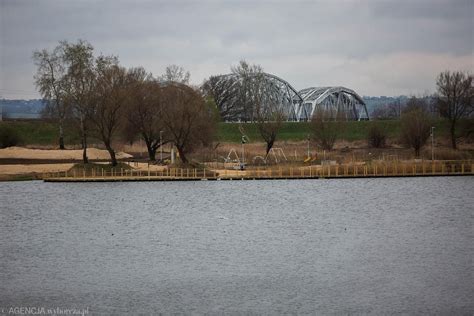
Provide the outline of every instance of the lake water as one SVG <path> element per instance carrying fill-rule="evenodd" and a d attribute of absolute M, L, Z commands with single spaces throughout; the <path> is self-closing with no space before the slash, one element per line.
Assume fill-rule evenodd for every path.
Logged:
<path fill-rule="evenodd" d="M 474 310 L 474 177 L 250 181 L 154 182 L 124 183 L 86 183 L 0 182 L 0 312 L 7 313 L 10 307 L 31 307 L 85 309 L 91 314 L 233 314 L 383 314 L 392 313 L 415 314 L 472 314 Z"/>

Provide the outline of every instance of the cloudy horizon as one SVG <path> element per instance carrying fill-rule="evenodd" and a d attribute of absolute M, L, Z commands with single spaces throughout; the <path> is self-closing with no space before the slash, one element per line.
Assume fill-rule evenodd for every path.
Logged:
<path fill-rule="evenodd" d="M 124 67 L 142 66 L 156 76 L 163 73 L 167 65 L 174 64 L 180 65 L 191 72 L 191 84 L 199 84 L 211 75 L 226 73 L 242 59 L 261 65 L 266 72 L 274 74 L 286 80 L 297 90 L 313 86 L 341 85 L 353 89 L 361 95 L 379 96 L 420 95 L 434 93 L 436 75 L 445 70 L 474 71 L 474 1 L 281 1 L 231 1 L 223 3 L 212 1 L 115 1 L 111 0 L 93 1 L 23 1 L 0 0 L 0 98 L 21 99 L 39 98 L 32 79 L 36 70 L 31 57 L 34 50 L 46 48 L 51 50 L 61 40 L 75 41 L 83 39 L 91 43 L 97 53 L 117 55 Z"/>

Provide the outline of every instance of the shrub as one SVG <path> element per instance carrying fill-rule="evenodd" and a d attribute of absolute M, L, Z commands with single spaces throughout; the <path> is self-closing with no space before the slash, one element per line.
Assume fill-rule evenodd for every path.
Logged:
<path fill-rule="evenodd" d="M 318 109 L 312 118 L 310 125 L 313 140 L 316 142 L 319 147 L 325 150 L 332 150 L 337 139 L 339 139 L 344 132 L 345 127 L 346 123 L 343 117 L 334 116 L 332 112 Z"/>
<path fill-rule="evenodd" d="M 464 138 L 465 140 L 466 141 L 470 143 L 474 142 L 474 125 L 472 120 L 464 119 L 459 121 L 459 136 Z"/>
<path fill-rule="evenodd" d="M 474 158 L 474 156 L 472 152 L 466 151 L 460 151 L 449 148 L 435 148 L 434 151 L 434 158 L 437 160 L 469 160 Z M 426 148 L 426 150 L 424 150 L 424 156 L 427 157 L 431 158 L 431 148 Z"/>
<path fill-rule="evenodd" d="M 0 148 L 4 148 L 18 145 L 20 142 L 20 138 L 17 132 L 17 131 L 10 127 L 5 125 L 0 125 Z"/>
<path fill-rule="evenodd" d="M 377 148 L 381 148 L 385 147 L 386 143 L 387 134 L 385 128 L 384 128 L 379 124 L 381 123 L 373 123 L 369 128 L 367 138 L 369 147 Z"/>
<path fill-rule="evenodd" d="M 403 142 L 415 150 L 415 157 L 419 157 L 421 148 L 424 146 L 430 135 L 431 123 L 428 114 L 424 108 L 415 103 L 417 99 L 413 98 L 409 102 L 413 102 L 413 106 L 408 108 L 408 110 L 402 114 L 401 121 L 401 138 Z"/>

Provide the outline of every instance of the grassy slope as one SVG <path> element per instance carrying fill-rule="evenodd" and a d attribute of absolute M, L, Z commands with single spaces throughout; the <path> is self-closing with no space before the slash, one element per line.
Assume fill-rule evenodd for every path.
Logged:
<path fill-rule="evenodd" d="M 56 146 L 58 137 L 58 128 L 56 123 L 41 121 L 8 121 L 0 123 L 12 126 L 19 133 L 23 145 L 45 145 Z M 305 140 L 310 131 L 310 123 L 306 122 L 286 122 L 278 135 L 277 140 L 290 141 L 298 141 Z M 347 122 L 347 127 L 342 138 L 349 141 L 365 140 L 368 128 L 372 122 L 364 121 L 359 122 Z M 219 123 L 218 128 L 218 140 L 221 142 L 240 142 L 241 136 L 239 129 L 239 123 Z M 389 138 L 397 138 L 400 131 L 400 121 L 377 121 L 387 128 Z M 242 125 L 251 142 L 262 142 L 255 125 L 250 123 L 244 123 Z M 449 134 L 447 121 L 439 120 L 433 123 L 436 128 L 435 133 L 436 137 L 447 137 Z M 67 145 L 75 144 L 79 144 L 79 139 L 77 133 L 71 128 L 65 127 L 65 141 Z"/>
<path fill-rule="evenodd" d="M 310 123 L 306 122 L 286 122 L 276 139 L 286 141 L 290 140 L 297 141 L 305 140 L 310 132 Z M 349 141 L 365 140 L 367 136 L 368 127 L 374 122 L 364 121 L 358 122 L 352 121 L 347 123 L 347 125 L 343 133 L 342 138 Z M 241 134 L 239 131 L 239 123 L 219 123 L 218 138 L 220 142 L 240 142 Z M 386 128 L 389 138 L 395 138 L 399 137 L 400 129 L 400 121 L 394 121 L 379 121 L 376 123 L 380 124 Z M 254 124 L 244 123 L 242 125 L 251 142 L 258 142 L 262 141 Z M 433 126 L 435 126 L 435 135 L 445 137 L 449 136 L 448 123 L 442 119 L 434 122 Z"/>
<path fill-rule="evenodd" d="M 39 145 L 50 145 L 55 146 L 58 144 L 59 132 L 59 128 L 57 123 L 46 121 L 26 120 L 24 121 L 6 121 L 0 122 L 0 124 L 4 124 L 14 128 L 18 132 L 21 141 L 21 145 L 28 145 L 32 144 Z M 79 144 L 79 137 L 74 133 L 72 128 L 66 125 L 65 128 L 65 144 Z"/>

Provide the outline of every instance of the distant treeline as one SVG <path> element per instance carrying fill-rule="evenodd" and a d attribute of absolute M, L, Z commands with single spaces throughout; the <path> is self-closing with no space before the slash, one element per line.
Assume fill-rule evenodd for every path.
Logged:
<path fill-rule="evenodd" d="M 42 117 L 42 112 L 45 106 L 44 101 L 40 99 L 22 100 L 18 100 L 0 99 L 0 109 L 1 113 L 0 117 L 3 117 L 3 119 L 38 119 Z"/>

